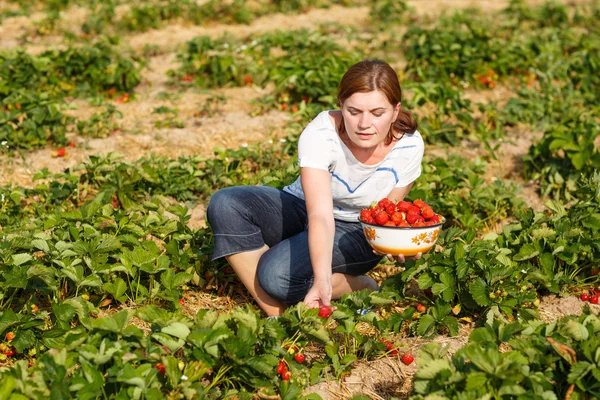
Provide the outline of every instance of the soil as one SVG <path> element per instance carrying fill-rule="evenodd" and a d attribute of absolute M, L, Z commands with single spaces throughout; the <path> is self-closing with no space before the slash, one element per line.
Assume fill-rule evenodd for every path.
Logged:
<path fill-rule="evenodd" d="M 352 27 L 363 27 L 370 23 L 368 7 L 349 8 L 334 6 L 327 9 L 314 9 L 299 15 L 273 15 L 258 19 L 249 25 L 228 25 L 194 26 L 184 23 L 171 23 L 159 30 L 131 34 L 120 39 L 138 53 L 147 45 L 155 45 L 155 54 L 142 73 L 142 83 L 136 88 L 132 100 L 123 104 L 115 104 L 125 117 L 114 121 L 123 129 L 106 138 L 86 139 L 72 132 L 68 138 L 76 142 L 76 148 L 68 148 L 66 157 L 55 157 L 55 149 L 43 149 L 25 153 L 21 156 L 0 155 L 0 185 L 33 187 L 32 177 L 40 169 L 47 168 L 52 172 L 60 172 L 85 160 L 91 154 L 119 152 L 127 162 L 154 155 L 173 157 L 191 155 L 212 156 L 214 147 L 237 148 L 246 143 L 259 143 L 285 136 L 285 126 L 292 117 L 289 113 L 274 111 L 261 115 L 252 115 L 255 106 L 251 102 L 269 93 L 270 88 L 250 87 L 221 89 L 205 92 L 175 88 L 170 83 L 166 72 L 178 66 L 175 56 L 178 46 L 197 36 L 204 35 L 215 37 L 229 34 L 241 37 L 277 29 L 315 28 L 325 23 L 333 22 Z M 318 393 L 325 399 L 345 399 L 358 392 L 375 399 L 395 397 L 406 398 L 411 389 L 411 378 L 418 366 L 416 362 L 406 367 L 398 358 L 388 357 L 373 361 L 359 361 L 353 366 L 352 373 L 339 382 L 335 380 L 314 385 L 307 391 Z M 506 139 L 492 145 L 498 145 L 493 158 L 489 159 L 486 180 L 509 179 L 523 186 L 520 195 L 535 210 L 543 210 L 543 200 L 538 196 L 536 182 L 523 182 L 521 158 L 542 133 L 516 127 L 507 132 Z M 34 12 L 30 15 L 4 19 L 0 25 L 0 51 L 21 47 L 34 54 L 62 45 L 62 35 L 35 36 L 35 22 L 44 19 L 45 13 Z M 214 294 L 214 288 L 208 287 L 203 291 L 186 292 L 185 312 L 192 316 L 200 309 L 209 308 L 226 311 L 252 300 L 241 288 L 239 281 L 233 280 L 226 293 Z M 435 0 L 429 1 L 409 0 L 415 14 L 433 16 L 460 8 L 476 7 L 487 13 L 495 14 L 508 4 L 508 0 Z M 576 296 L 561 298 L 547 296 L 542 299 L 539 312 L 543 320 L 550 321 L 565 315 L 581 313 L 583 304 Z M 455 152 L 468 159 L 487 156 L 483 144 L 466 142 L 454 148 L 431 146 L 427 148 L 428 157 L 447 156 L 448 152 Z M 485 91 L 467 91 L 467 96 L 475 103 L 493 101 L 501 105 L 512 95 L 508 89 L 499 86 Z M 176 119 L 184 124 L 182 129 L 159 128 L 154 125 L 165 117 L 151 112 L 162 105 L 178 110 Z M 449 346 L 451 354 L 466 343 L 471 327 L 463 325 L 457 337 L 440 336 L 432 340 Z M 195 114 L 208 98 L 215 95 L 226 96 L 215 116 L 201 118 Z M 84 8 L 72 7 L 63 12 L 62 25 L 79 27 L 87 12 Z M 67 114 L 84 119 L 102 110 L 92 107 L 81 101 L 73 101 Z M 205 227 L 205 204 L 195 204 L 191 210 L 190 228 Z M 418 338 L 401 338 L 404 348 L 415 354 L 420 346 L 431 341 Z M 0 0 L 0 11 L 15 7 L 12 3 Z M 530 5 L 542 4 L 544 0 L 527 0 Z M 572 0 L 568 3 L 586 3 L 582 0 Z M 164 100 L 163 92 L 169 94 L 168 100 Z M 597 314 L 600 306 L 592 306 Z"/>

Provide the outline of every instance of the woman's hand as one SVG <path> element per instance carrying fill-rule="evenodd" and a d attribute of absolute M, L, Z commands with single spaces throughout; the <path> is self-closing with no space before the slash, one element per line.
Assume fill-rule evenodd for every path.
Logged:
<path fill-rule="evenodd" d="M 386 254 L 380 253 L 374 250 L 373 252 L 378 255 L 381 256 L 387 256 L 388 259 L 392 262 L 396 262 L 405 263 L 406 259 L 410 259 L 417 260 L 421 258 L 422 257 L 422 253 L 420 252 L 415 255 L 416 256 L 408 257 L 403 256 L 405 255 L 399 254 L 401 255 L 396 255 Z"/>
<path fill-rule="evenodd" d="M 319 308 L 324 305 L 330 306 L 330 304 L 332 293 L 332 288 L 331 281 L 323 280 L 318 280 L 313 283 L 313 285 L 306 295 L 304 301 L 305 304 L 310 308 Z"/>

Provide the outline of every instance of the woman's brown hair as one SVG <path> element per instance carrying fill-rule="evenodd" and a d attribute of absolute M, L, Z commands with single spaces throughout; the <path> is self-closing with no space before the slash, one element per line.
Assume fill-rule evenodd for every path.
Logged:
<path fill-rule="evenodd" d="M 349 68 L 342 78 L 338 89 L 337 104 L 341 107 L 345 101 L 355 93 L 363 93 L 378 90 L 384 94 L 390 103 L 395 106 L 399 103 L 401 103 L 402 93 L 397 74 L 391 66 L 382 60 L 374 59 L 376 60 L 365 60 L 358 63 Z M 387 145 L 394 140 L 400 140 L 404 134 L 413 134 L 417 128 L 417 123 L 411 113 L 401 108 L 397 118 L 391 127 L 386 138 Z M 345 132 L 343 120 L 338 128 L 340 135 Z M 395 136 L 397 131 L 400 136 Z"/>

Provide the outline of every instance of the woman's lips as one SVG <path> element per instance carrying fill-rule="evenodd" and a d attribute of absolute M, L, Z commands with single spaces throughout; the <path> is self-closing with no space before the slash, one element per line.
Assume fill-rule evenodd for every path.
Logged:
<path fill-rule="evenodd" d="M 364 133 L 357 133 L 357 136 L 362 139 L 368 139 L 374 134 Z"/>

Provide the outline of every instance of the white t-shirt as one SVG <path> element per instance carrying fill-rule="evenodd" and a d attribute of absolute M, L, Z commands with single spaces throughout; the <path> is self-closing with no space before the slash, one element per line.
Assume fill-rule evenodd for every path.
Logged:
<path fill-rule="evenodd" d="M 407 186 L 419 177 L 421 173 L 421 163 L 424 151 L 424 142 L 418 130 L 413 134 L 406 134 L 398 141 L 381 162 L 374 165 L 366 165 L 359 162 L 340 138 L 336 128 L 329 115 L 329 111 L 323 111 L 304 129 L 299 139 L 298 150 L 299 166 L 327 170 L 331 175 L 331 188 L 334 210 L 334 218 L 346 221 L 357 221 L 360 210 L 370 206 L 372 202 L 377 201 L 387 196 L 393 189 Z M 299 176 L 296 181 L 282 189 L 300 198 L 305 199 Z"/>

